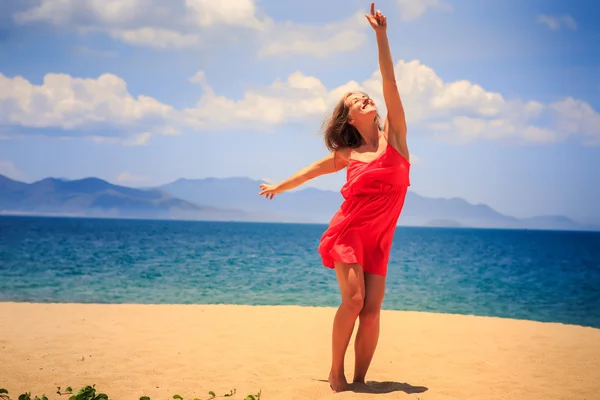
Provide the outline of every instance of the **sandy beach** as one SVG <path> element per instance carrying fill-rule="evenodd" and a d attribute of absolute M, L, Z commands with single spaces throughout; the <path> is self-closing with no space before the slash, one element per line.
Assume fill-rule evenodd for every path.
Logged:
<path fill-rule="evenodd" d="M 57 386 L 79 388 L 92 383 L 111 399 L 136 400 L 145 394 L 152 400 L 170 399 L 176 393 L 187 399 L 208 398 L 211 390 L 220 396 L 235 388 L 236 394 L 230 399 L 242 399 L 261 390 L 263 399 L 420 399 L 424 400 L 453 399 L 597 399 L 600 392 L 598 373 L 600 369 L 600 330 L 584 327 L 494 318 L 409 312 L 383 311 L 380 343 L 368 377 L 371 387 L 338 394 L 332 394 L 326 381 L 330 358 L 330 330 L 334 309 L 285 306 L 267 307 L 208 305 L 107 305 L 0 303 L 3 325 L 0 335 L 3 362 L 0 375 L 0 387 L 6 387 L 14 398 L 27 389 L 34 395 L 44 394 L 55 400 Z M 353 353 L 351 348 L 346 363 L 347 374 L 351 377 Z"/>

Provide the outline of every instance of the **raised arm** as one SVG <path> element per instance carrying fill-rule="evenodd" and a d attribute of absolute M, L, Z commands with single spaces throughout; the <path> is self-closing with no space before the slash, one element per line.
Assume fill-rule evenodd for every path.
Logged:
<path fill-rule="evenodd" d="M 395 75 L 393 67 L 393 62 L 386 30 L 387 26 L 386 18 L 378 9 L 375 13 L 375 4 L 371 3 L 370 15 L 365 15 L 376 33 L 378 49 L 379 64 L 382 77 L 383 94 L 387 110 L 387 115 L 385 123 L 388 139 L 395 148 L 408 159 L 407 133 L 407 129 L 404 110 L 397 86 Z"/>
<path fill-rule="evenodd" d="M 331 153 L 323 158 L 312 163 L 308 166 L 301 169 L 285 180 L 277 184 L 260 184 L 261 191 L 258 195 L 262 195 L 271 200 L 275 194 L 279 194 L 297 187 L 306 182 L 319 176 L 332 173 L 337 172 L 347 166 L 348 160 L 348 151 L 344 149 Z"/>

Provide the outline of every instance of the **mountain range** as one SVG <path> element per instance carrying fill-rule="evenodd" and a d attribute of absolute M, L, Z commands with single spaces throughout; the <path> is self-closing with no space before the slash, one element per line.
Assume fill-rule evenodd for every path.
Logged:
<path fill-rule="evenodd" d="M 87 178 L 76 180 L 47 178 L 31 183 L 25 183 L 0 175 L 0 214 L 56 215 L 120 218 L 175 219 L 194 220 L 267 222 L 327 223 L 344 199 L 339 192 L 316 189 L 309 187 L 284 193 L 271 200 L 258 196 L 260 182 L 247 178 L 226 178 L 180 179 L 162 186 L 149 188 L 134 188 L 112 184 L 97 178 Z M 499 213 L 485 204 L 472 204 L 461 198 L 430 198 L 408 191 L 399 225 L 412 226 L 468 227 L 518 229 L 593 230 L 600 230 L 599 226 L 584 225 L 564 216 L 543 216 L 521 219 Z"/>

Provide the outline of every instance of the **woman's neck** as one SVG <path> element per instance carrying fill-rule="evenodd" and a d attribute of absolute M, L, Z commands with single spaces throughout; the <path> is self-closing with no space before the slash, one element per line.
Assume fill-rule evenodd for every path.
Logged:
<path fill-rule="evenodd" d="M 358 130 L 363 140 L 363 143 L 368 146 L 377 149 L 379 142 L 379 128 L 375 122 L 371 122 L 363 126 L 356 126 L 357 130 Z"/>

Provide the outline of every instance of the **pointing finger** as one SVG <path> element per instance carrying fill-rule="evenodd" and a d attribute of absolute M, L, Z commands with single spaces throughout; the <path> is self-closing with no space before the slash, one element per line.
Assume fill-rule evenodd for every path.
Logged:
<path fill-rule="evenodd" d="M 373 16 L 375 15 L 375 11 L 374 13 L 375 9 L 374 10 L 375 5 L 373 1 L 371 4 L 371 6 L 370 11 Z"/>

